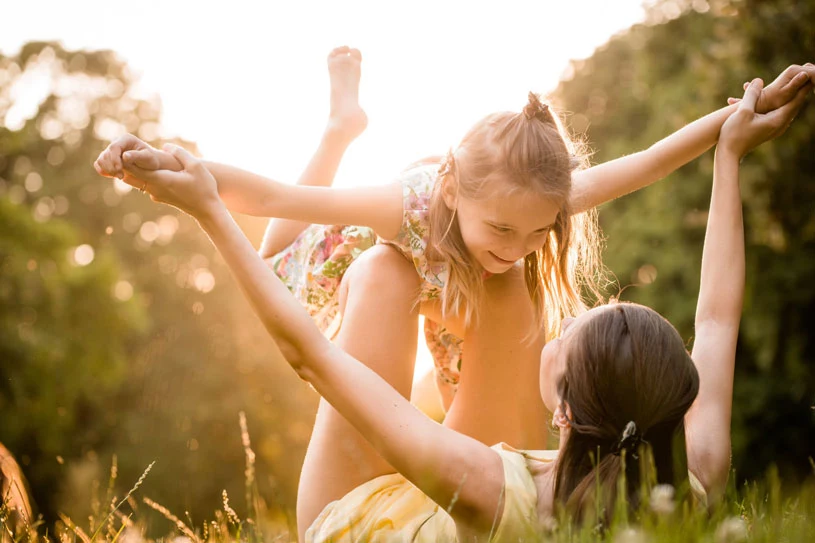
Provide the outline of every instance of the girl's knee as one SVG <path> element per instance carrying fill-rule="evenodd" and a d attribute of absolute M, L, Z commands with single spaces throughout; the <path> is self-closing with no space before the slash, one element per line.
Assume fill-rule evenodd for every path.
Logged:
<path fill-rule="evenodd" d="M 406 303 L 415 304 L 420 285 L 420 279 L 412 263 L 395 249 L 386 245 L 376 245 L 366 251 L 352 263 L 343 278 L 340 287 L 340 305 L 341 311 L 347 302 L 349 292 L 353 291 L 354 296 L 363 295 L 375 296 L 381 300 L 397 304 L 400 300 Z"/>

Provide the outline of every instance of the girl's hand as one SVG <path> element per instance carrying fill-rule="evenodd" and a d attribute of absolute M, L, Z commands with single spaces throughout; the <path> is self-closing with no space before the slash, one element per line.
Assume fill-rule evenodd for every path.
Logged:
<path fill-rule="evenodd" d="M 145 170 L 134 164 L 130 164 L 125 153 L 125 168 L 128 174 L 124 179 L 125 182 L 148 193 L 153 201 L 174 206 L 198 219 L 211 215 L 225 208 L 218 194 L 216 180 L 201 161 L 179 146 L 168 144 L 163 147 L 165 152 L 181 165 L 181 171 L 159 170 Z"/>
<path fill-rule="evenodd" d="M 176 171 L 181 170 L 181 165 L 172 155 L 154 148 L 138 138 L 129 133 L 116 139 L 102 152 L 94 163 L 94 167 L 99 174 L 106 177 L 114 177 L 123 179 L 127 173 L 125 170 L 129 164 L 134 165 L 143 170 L 151 170 L 166 169 Z"/>
<path fill-rule="evenodd" d="M 731 152 L 740 158 L 762 143 L 780 135 L 788 128 L 807 96 L 807 92 L 799 92 L 793 99 L 782 106 L 766 114 L 756 113 L 756 106 L 763 87 L 763 81 L 755 78 L 748 86 L 737 110 L 726 121 L 722 127 L 719 139 L 719 146 Z"/>

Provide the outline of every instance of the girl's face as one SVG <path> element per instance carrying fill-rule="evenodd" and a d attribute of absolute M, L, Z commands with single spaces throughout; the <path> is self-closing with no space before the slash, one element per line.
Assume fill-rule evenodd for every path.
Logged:
<path fill-rule="evenodd" d="M 542 247 L 557 216 L 559 209 L 550 200 L 522 191 L 506 193 L 495 191 L 492 196 L 476 200 L 457 195 L 452 203 L 455 207 L 463 240 L 469 252 L 486 271 L 493 274 L 505 273 L 519 260 Z"/>

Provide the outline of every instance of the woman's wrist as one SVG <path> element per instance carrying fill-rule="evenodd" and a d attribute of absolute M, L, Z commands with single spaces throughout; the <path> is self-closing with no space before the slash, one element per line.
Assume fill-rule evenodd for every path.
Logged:
<path fill-rule="evenodd" d="M 718 113 L 717 122 L 716 135 L 715 140 L 717 144 L 721 144 L 721 129 L 727 120 L 738 108 L 738 104 L 731 104 L 718 110 L 717 115 Z"/>
<path fill-rule="evenodd" d="M 208 232 L 222 225 L 225 218 L 229 216 L 229 213 L 221 198 L 217 198 L 201 206 L 192 214 L 202 228 Z"/>
<path fill-rule="evenodd" d="M 722 141 L 720 140 L 716 148 L 715 155 L 715 160 L 731 161 L 737 163 L 742 159 L 743 153 L 736 149 L 732 143 L 728 141 Z"/>

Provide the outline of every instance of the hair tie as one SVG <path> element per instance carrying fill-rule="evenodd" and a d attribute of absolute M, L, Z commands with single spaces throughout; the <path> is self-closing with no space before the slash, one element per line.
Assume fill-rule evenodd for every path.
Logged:
<path fill-rule="evenodd" d="M 538 95 L 532 92 L 530 92 L 528 96 L 528 103 L 523 109 L 523 114 L 528 120 L 537 119 L 543 122 L 555 122 L 548 104 L 541 101 Z"/>
<path fill-rule="evenodd" d="M 611 452 L 616 456 L 620 456 L 623 451 L 625 451 L 627 456 L 636 460 L 639 458 L 638 451 L 639 445 L 644 442 L 638 431 L 637 427 L 634 421 L 629 421 L 626 425 L 621 437 L 619 441 L 616 442 Z"/>
<path fill-rule="evenodd" d="M 441 162 L 438 174 L 440 178 L 451 174 L 455 174 L 456 168 L 455 159 L 452 151 L 448 151 L 448 153 L 444 157 Z"/>

